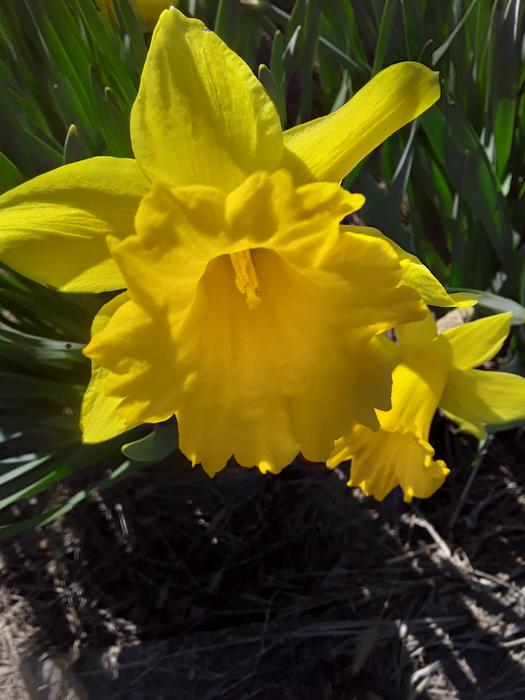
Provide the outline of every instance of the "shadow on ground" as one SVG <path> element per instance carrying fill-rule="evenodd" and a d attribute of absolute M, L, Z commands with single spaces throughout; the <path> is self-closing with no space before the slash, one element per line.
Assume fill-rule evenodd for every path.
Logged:
<path fill-rule="evenodd" d="M 112 492 L 102 494 L 59 522 L 3 546 L 2 652 L 4 668 L 18 658 L 18 676 L 11 674 L 11 697 L 16 698 L 15 676 L 23 687 L 42 672 L 39 654 L 77 686 L 71 697 L 111 700 L 525 698 L 525 433 L 513 432 L 495 438 L 468 493 L 465 490 L 474 456 L 473 443 L 459 436 L 449 438 L 444 424 L 438 423 L 436 439 L 443 445 L 441 453 L 455 467 L 446 485 L 434 499 L 407 507 L 396 493 L 380 506 L 345 487 L 344 474 L 297 461 L 278 478 L 262 477 L 253 470 L 231 468 L 211 481 L 197 470 L 192 472 L 180 457 L 143 472 Z"/>

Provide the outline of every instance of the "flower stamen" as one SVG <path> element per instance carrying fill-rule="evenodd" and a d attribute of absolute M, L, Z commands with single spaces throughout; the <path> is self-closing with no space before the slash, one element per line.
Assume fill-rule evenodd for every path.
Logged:
<path fill-rule="evenodd" d="M 252 258 L 250 250 L 244 250 L 239 252 L 230 254 L 230 258 L 235 275 L 235 283 L 237 288 L 242 294 L 246 296 L 246 301 L 251 311 L 257 308 L 261 301 L 262 294 Z"/>

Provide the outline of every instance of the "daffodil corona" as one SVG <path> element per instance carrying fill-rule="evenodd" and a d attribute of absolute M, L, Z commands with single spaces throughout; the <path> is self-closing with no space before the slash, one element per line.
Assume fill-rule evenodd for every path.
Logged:
<path fill-rule="evenodd" d="M 416 258 L 409 256 L 376 231 L 363 227 L 340 227 L 341 219 L 361 207 L 364 197 L 344 191 L 337 183 L 369 152 L 393 132 L 428 108 L 439 97 L 438 75 L 418 63 L 401 63 L 383 70 L 337 112 L 282 133 L 276 109 L 247 65 L 204 25 L 172 8 L 162 14 L 155 30 L 131 116 L 133 159 L 95 158 L 68 165 L 34 179 L 0 197 L 0 257 L 24 275 L 70 292 L 122 291 L 96 315 L 86 353 L 93 361 L 93 376 L 84 399 L 81 422 L 85 442 L 103 441 L 143 422 L 155 423 L 177 415 L 182 452 L 212 474 L 223 468 L 232 454 L 239 464 L 277 473 L 300 451 L 310 460 L 325 461 L 336 438 L 348 432 L 355 420 L 373 429 L 379 427 L 374 409 L 389 409 L 392 357 L 379 335 L 387 329 L 422 318 L 426 303 L 449 305 L 456 303 Z"/>
<path fill-rule="evenodd" d="M 375 432 L 362 425 L 355 425 L 350 433 L 337 441 L 327 465 L 333 468 L 346 459 L 352 459 L 350 485 L 361 487 L 364 493 L 381 500 L 397 486 L 401 486 L 406 500 L 429 497 L 441 486 L 449 471 L 443 460 L 434 460 L 434 450 L 428 441 L 432 419 L 438 407 L 464 430 L 482 439 L 486 434 L 486 425 L 495 426 L 525 419 L 525 379 L 511 374 L 473 369 L 490 359 L 500 350 L 510 330 L 511 314 L 503 313 L 452 328 L 440 335 L 429 312 L 424 320 L 397 329 L 401 358 L 393 373 L 392 408 L 388 411 L 377 411 L 381 429 Z"/>

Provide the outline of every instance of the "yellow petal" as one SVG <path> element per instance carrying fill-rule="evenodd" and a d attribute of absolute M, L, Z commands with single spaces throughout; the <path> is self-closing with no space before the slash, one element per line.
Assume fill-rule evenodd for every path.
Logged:
<path fill-rule="evenodd" d="M 369 153 L 396 131 L 430 107 L 440 96 L 439 75 L 421 64 L 413 62 L 403 62 L 388 67 L 376 75 L 343 106 L 333 113 L 298 126 L 285 132 L 285 149 L 282 166 L 295 174 L 297 179 L 309 179 L 340 181 Z"/>
<path fill-rule="evenodd" d="M 232 254 L 267 245 L 278 248 L 298 265 L 311 266 L 312 248 L 329 249 L 336 262 L 344 266 L 338 223 L 339 219 L 359 208 L 363 202 L 363 196 L 350 194 L 333 183 L 319 183 L 295 189 L 290 175 L 282 170 L 271 174 L 255 173 L 226 198 L 219 188 L 193 186 L 178 188 L 170 191 L 157 183 L 142 201 L 136 216 L 137 235 L 120 242 L 110 240 L 111 250 L 122 272 L 132 299 L 141 305 L 150 308 L 169 307 L 172 316 L 176 309 L 187 310 L 196 292 L 197 284 L 210 260 L 225 253 Z M 372 300 L 369 306 L 380 305 L 382 314 L 400 316 L 398 304 L 408 299 L 410 318 L 417 314 L 418 306 L 417 299 L 403 290 L 391 297 L 389 287 L 399 282 L 400 271 L 397 259 L 383 243 L 348 237 L 346 255 L 357 259 L 354 273 L 362 276 L 351 278 L 356 296 L 361 295 L 363 283 L 368 282 L 370 275 L 383 276 L 385 292 L 381 286 L 381 302 L 376 302 L 377 289 L 371 290 Z M 359 313 L 365 326 L 370 320 L 366 310 L 355 308 L 354 314 Z"/>
<path fill-rule="evenodd" d="M 175 6 L 178 2 L 178 0 L 133 0 L 136 8 L 137 14 L 142 22 L 149 26 L 153 25 L 158 19 L 162 11 L 169 8 L 171 5 Z"/>
<path fill-rule="evenodd" d="M 92 370 L 92 377 L 84 395 L 81 410 L 80 424 L 83 442 L 89 444 L 103 442 L 129 430 L 139 424 L 129 424 L 118 411 L 122 398 L 106 394 L 106 384 L 111 375 L 107 369 L 93 365 Z M 100 332 L 107 324 L 117 309 L 121 307 L 128 299 L 127 293 L 122 293 L 115 297 L 101 308 L 93 320 L 92 329 L 92 335 Z"/>
<path fill-rule="evenodd" d="M 455 422 L 459 424 L 462 429 L 473 434 L 481 439 L 486 435 L 485 425 L 495 426 L 525 420 L 525 378 L 509 373 L 485 371 L 471 369 L 464 371 L 451 371 L 444 395 L 440 403 L 440 408 Z"/>
<path fill-rule="evenodd" d="M 120 398 L 108 395 L 105 389 L 110 372 L 104 368 L 95 366 L 92 370 L 92 376 L 83 398 L 80 425 L 82 436 L 82 441 L 86 444 L 94 444 L 108 440 L 127 431 L 141 423 L 130 423 L 117 411 L 121 402 Z"/>
<path fill-rule="evenodd" d="M 405 353 L 409 351 L 411 352 L 420 347 L 425 347 L 429 348 L 434 340 L 437 336 L 437 325 L 431 312 L 427 309 L 423 319 L 415 322 L 400 325 L 395 328 L 396 336 L 402 346 Z"/>
<path fill-rule="evenodd" d="M 282 152 L 282 134 L 279 119 L 273 104 L 247 65 L 198 20 L 187 18 L 175 8 L 163 12 L 156 26 L 142 76 L 139 92 L 131 114 L 131 131 L 134 154 L 149 178 L 174 186 L 198 184 L 215 186 L 230 192 L 248 175 L 255 170 L 272 170 L 279 166 Z"/>
<path fill-rule="evenodd" d="M 479 295 L 464 293 L 455 293 L 449 294 L 443 286 L 427 267 L 415 256 L 406 252 L 398 245 L 392 242 L 400 257 L 402 268 L 403 266 L 405 284 L 417 290 L 426 304 L 431 306 L 446 307 L 471 307 L 475 305 L 479 299 Z"/>
<path fill-rule="evenodd" d="M 311 461 L 325 461 L 336 438 L 348 431 L 354 419 L 377 426 L 374 407 L 389 408 L 392 355 L 374 335 L 400 322 L 413 320 L 424 313 L 417 293 L 403 286 L 399 260 L 391 246 L 378 238 L 340 233 L 339 219 L 363 201 L 332 183 L 320 183 L 294 189 L 290 175 L 279 171 L 272 174 L 257 173 L 226 198 L 220 190 L 197 186 L 168 190 L 158 184 L 143 200 L 136 218 L 137 235 L 111 246 L 128 285 L 131 300 L 116 312 L 104 330 L 94 335 L 85 354 L 113 372 L 108 391 L 123 399 L 118 409 L 128 421 L 158 422 L 175 413 L 179 421 L 181 450 L 212 475 L 223 468 L 233 454 L 239 463 L 277 473 L 300 451 Z"/>
<path fill-rule="evenodd" d="M 129 296 L 127 292 L 123 292 L 115 296 L 101 307 L 94 317 L 91 326 L 91 336 L 103 330 L 114 314 L 123 304 L 129 300 Z"/>
<path fill-rule="evenodd" d="M 355 396 L 366 396 L 369 404 L 375 407 L 375 420 L 365 411 L 361 412 L 357 407 L 354 414 L 355 421 L 364 424 L 373 429 L 379 428 L 379 422 L 378 417 L 382 411 L 387 412 L 392 408 L 392 374 L 402 357 L 402 353 L 398 344 L 393 342 L 386 335 L 375 335 L 364 348 L 362 353 L 355 358 L 360 370 L 357 374 L 357 380 L 354 391 Z M 386 386 L 391 390 L 387 394 L 385 391 Z"/>
<path fill-rule="evenodd" d="M 356 226 L 343 226 L 344 229 L 357 233 L 361 232 L 371 236 L 375 236 L 388 242 L 397 253 L 403 270 L 404 283 L 418 292 L 427 305 L 431 306 L 448 307 L 471 307 L 477 303 L 479 295 L 472 293 L 457 293 L 449 294 L 433 274 L 416 256 L 409 253 L 378 230 L 370 227 Z"/>
<path fill-rule="evenodd" d="M 447 347 L 439 336 L 427 345 L 422 344 L 411 346 L 401 345 L 402 361 L 395 368 L 393 374 L 392 399 L 392 410 L 378 412 L 380 423 L 383 428 L 393 431 L 411 432 L 424 440 L 428 440 L 431 423 L 443 394 L 449 374 L 449 364 Z"/>
<path fill-rule="evenodd" d="M 218 189 L 205 187 L 181 188 L 171 192 L 156 183 L 140 204 L 135 223 L 138 235 L 130 237 L 123 241 L 109 239 L 109 246 L 122 273 L 131 298 L 142 306 L 153 309 L 169 307 L 172 315 L 177 310 L 187 311 L 194 297 L 198 281 L 204 272 L 209 260 L 223 252 L 219 236 L 224 220 L 224 194 Z"/>
<path fill-rule="evenodd" d="M 363 195 L 349 193 L 334 183 L 314 183 L 305 185 L 296 189 L 291 175 L 282 169 L 269 176 L 267 172 L 260 172 L 253 175 L 228 196 L 226 208 L 226 218 L 231 238 L 248 247 L 256 246 L 264 243 L 265 239 L 278 235 L 278 246 L 297 247 L 311 246 L 313 235 L 318 246 L 317 239 L 326 235 L 328 225 L 332 237 L 339 237 L 339 220 L 361 208 L 365 200 Z"/>
<path fill-rule="evenodd" d="M 331 240 L 313 239 L 322 252 L 317 259 L 316 274 L 322 275 L 327 273 L 336 274 L 345 279 L 348 286 L 348 300 L 352 307 L 352 311 L 349 322 L 352 327 L 373 327 L 376 333 L 381 333 L 401 323 L 408 323 L 424 316 L 426 308 L 416 292 L 403 284 L 402 269 L 397 256 L 388 242 L 361 232 L 357 234 L 345 227 L 341 227 Z M 293 242 L 284 254 L 291 263 L 297 266 L 303 265 L 312 255 L 311 247 L 312 239 L 304 237 Z"/>
<path fill-rule="evenodd" d="M 446 339 L 451 351 L 451 358 L 454 368 L 462 370 L 479 366 L 491 359 L 499 352 L 510 331 L 512 317 L 512 313 L 502 313 L 460 325 L 445 331 L 442 336 Z"/>
<path fill-rule="evenodd" d="M 414 498 L 428 498 L 442 485 L 449 471 L 442 460 L 433 460 L 434 450 L 428 442 L 409 432 L 379 430 L 375 433 L 365 426 L 355 426 L 349 436 L 337 440 L 328 464 L 331 469 L 347 459 L 352 459 L 349 486 L 357 486 L 367 495 L 371 495 L 379 501 L 383 500 L 397 485 L 402 487 L 405 502 L 409 502 Z"/>
<path fill-rule="evenodd" d="M 121 274 L 109 253 L 105 238 L 109 233 L 122 239 L 134 232 L 134 217 L 141 197 L 147 190 L 148 184 L 134 160 L 119 158 L 100 157 L 81 161 L 61 167 L 31 180 L 0 196 L 0 259 L 15 270 L 41 283 L 51 285 L 68 292 L 96 292 L 120 289 L 124 286 Z"/>
<path fill-rule="evenodd" d="M 169 8 L 171 4 L 174 6 L 178 5 L 178 0 L 132 0 L 136 13 L 140 20 L 145 30 L 151 28 L 158 19 L 162 11 Z M 110 18 L 112 22 L 116 22 L 116 17 L 114 0 L 98 0 L 98 3 L 101 8 L 102 12 Z"/>
<path fill-rule="evenodd" d="M 84 350 L 84 354 L 92 359 L 95 365 L 102 366 L 110 371 L 105 381 L 104 388 L 107 394 L 121 398 L 117 411 L 130 425 L 145 422 L 160 422 L 172 416 L 174 412 L 172 406 L 177 404 L 185 376 L 177 369 L 177 348 L 174 347 L 168 319 L 157 316 L 153 317 L 132 301 L 128 301 L 117 309 L 104 329 L 93 335 L 90 342 Z"/>

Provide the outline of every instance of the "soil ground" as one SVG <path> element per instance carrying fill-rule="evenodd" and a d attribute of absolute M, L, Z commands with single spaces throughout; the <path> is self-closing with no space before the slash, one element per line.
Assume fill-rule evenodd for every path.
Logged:
<path fill-rule="evenodd" d="M 430 500 L 407 507 L 396 492 L 380 505 L 345 486 L 346 473 L 296 461 L 276 479 L 233 466 L 212 481 L 176 456 L 99 495 L 60 521 L 1 545 L 0 699 L 113 700 L 291 700 L 457 698 L 488 700 L 525 698 L 525 431 L 502 433 L 490 442 L 485 454 L 478 455 L 474 441 L 451 433 L 443 421 L 438 421 L 433 435 L 452 471 L 446 485 Z"/>

